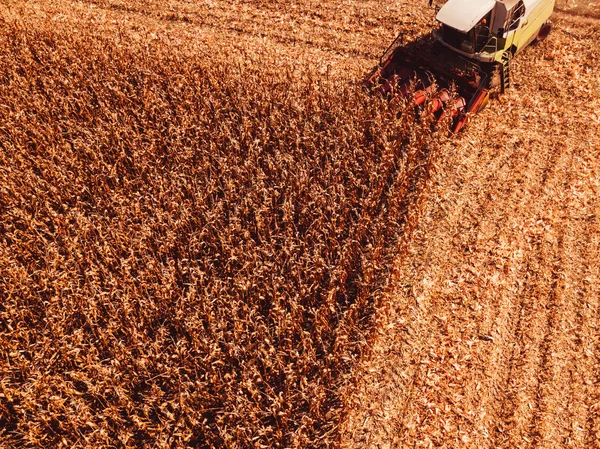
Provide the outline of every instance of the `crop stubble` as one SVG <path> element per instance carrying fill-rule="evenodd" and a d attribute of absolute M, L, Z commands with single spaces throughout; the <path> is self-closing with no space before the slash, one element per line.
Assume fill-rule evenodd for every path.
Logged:
<path fill-rule="evenodd" d="M 371 356 L 355 374 L 359 385 L 349 408 L 357 411 L 346 421 L 342 447 L 581 448 L 598 447 L 598 392 L 600 387 L 598 257 L 600 246 L 598 221 L 600 74 L 596 38 L 600 25 L 594 15 L 564 4 L 554 18 L 555 28 L 549 40 L 514 59 L 516 86 L 481 115 L 462 136 L 446 146 L 431 187 L 423 219 L 416 228 L 409 256 L 400 260 L 388 299 L 389 308 L 382 307 L 376 319 L 380 323 Z"/>

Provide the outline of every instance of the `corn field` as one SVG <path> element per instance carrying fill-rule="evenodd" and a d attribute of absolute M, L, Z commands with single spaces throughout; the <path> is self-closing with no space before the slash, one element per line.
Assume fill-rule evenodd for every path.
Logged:
<path fill-rule="evenodd" d="M 331 447 L 337 444 L 345 392 L 352 387 L 350 372 L 365 348 L 372 326 L 371 315 L 387 279 L 390 258 L 415 221 L 419 192 L 424 188 L 436 154 L 429 122 L 402 113 L 382 99 L 366 97 L 358 83 L 341 83 L 320 74 L 268 61 L 247 63 L 241 58 L 218 62 L 176 50 L 160 42 L 140 44 L 127 38 L 70 34 L 46 24 L 28 28 L 4 20 L 0 31 L 0 407 L 0 444 L 6 447 Z"/>

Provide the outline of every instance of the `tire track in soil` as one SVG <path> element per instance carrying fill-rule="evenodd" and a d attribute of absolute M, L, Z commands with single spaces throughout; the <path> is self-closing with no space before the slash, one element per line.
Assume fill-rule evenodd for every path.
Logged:
<path fill-rule="evenodd" d="M 585 356 L 587 370 L 584 373 L 585 388 L 583 396 L 585 403 L 584 410 L 586 414 L 585 431 L 584 438 L 586 443 L 580 447 L 596 449 L 600 447 L 600 330 L 598 324 L 600 320 L 600 304 L 598 300 L 600 292 L 596 291 L 590 295 L 590 300 L 585 309 L 587 313 L 585 315 L 586 321 L 591 323 L 584 327 L 583 339 L 589 339 L 584 352 Z M 600 267 L 600 261 L 597 256 L 600 252 L 600 245 L 596 240 L 595 245 L 595 264 L 591 266 L 586 279 L 586 286 L 598 286 L 600 282 L 600 276 L 598 273 L 598 267 Z"/>
<path fill-rule="evenodd" d="M 519 346 L 515 344 L 515 336 L 523 332 L 523 315 L 532 308 L 531 295 L 526 295 L 518 302 L 518 289 L 532 280 L 526 278 L 524 282 L 520 282 L 523 275 L 527 276 L 532 266 L 526 262 L 513 261 L 511 270 L 507 278 L 511 285 L 518 286 L 515 291 L 503 297 L 498 297 L 485 306 L 493 310 L 482 325 L 482 337 L 489 342 L 481 355 L 484 360 L 484 369 L 480 370 L 471 382 L 464 387 L 469 403 L 479 412 L 473 426 L 473 447 L 483 447 L 489 443 L 488 429 L 499 429 L 503 423 L 499 418 L 506 409 L 506 403 L 510 401 L 510 397 L 505 391 L 514 371 L 514 366 L 518 359 L 516 355 Z M 493 204 L 499 209 L 511 209 L 511 216 L 519 217 L 520 209 L 533 210 L 522 206 L 525 199 L 540 198 L 546 174 L 553 166 L 558 152 L 551 150 L 545 164 L 539 165 L 539 152 L 534 156 L 530 150 L 525 149 L 523 158 L 514 161 L 509 170 L 513 173 L 510 193 L 503 205 Z M 503 224 L 502 214 L 495 213 L 488 217 L 490 221 L 495 222 L 496 234 L 491 244 L 498 248 L 502 244 Z M 533 194 L 530 189 L 537 183 L 541 184 Z M 519 185 L 529 185 L 528 190 L 525 194 Z M 482 250 L 491 243 L 483 241 Z M 505 271 L 511 263 L 504 264 Z M 522 247 L 525 245 L 521 242 L 516 245 Z M 524 174 L 518 177 L 519 170 Z M 521 216 L 524 221 L 528 216 Z"/>
<path fill-rule="evenodd" d="M 512 145 L 513 152 L 508 152 L 505 147 L 500 153 L 498 146 L 495 151 L 487 154 L 490 169 L 485 171 L 487 173 L 482 182 L 483 185 L 500 184 L 497 179 L 498 175 L 498 169 L 506 166 L 511 167 L 525 154 L 520 146 Z M 477 193 L 475 201 L 477 205 L 474 212 L 471 212 L 472 202 L 466 202 L 461 209 L 456 209 L 455 216 L 490 217 L 490 211 L 497 207 L 495 203 L 489 200 L 489 193 L 484 190 Z M 427 355 L 422 355 L 418 364 L 419 369 L 414 371 L 411 387 L 411 394 L 407 397 L 406 404 L 413 404 L 429 385 L 419 379 L 425 379 L 426 370 L 422 369 L 428 364 Z M 433 349 L 443 336 L 435 333 L 435 329 L 427 328 L 427 324 L 420 333 L 430 336 L 424 346 Z M 444 308 L 445 298 L 440 298 L 442 302 L 431 304 L 430 315 L 434 316 L 442 314 L 456 314 L 449 308 Z M 479 232 L 473 232 L 468 241 L 458 244 L 464 248 L 470 248 L 470 252 L 476 252 L 480 249 L 477 243 Z M 441 366 L 436 369 L 429 364 L 427 370 L 441 372 L 448 371 L 445 358 L 443 354 L 440 358 Z M 492 311 L 491 315 L 497 315 L 498 309 L 496 302 L 492 301 L 486 305 Z M 469 234 L 471 228 L 470 224 L 466 223 L 462 229 L 458 230 L 456 234 L 463 233 Z M 409 423 L 404 426 L 405 429 L 416 427 Z M 401 419 L 405 419 L 407 410 L 406 409 Z M 405 435 L 400 432 L 399 438 L 403 439 Z M 486 332 L 479 331 L 480 336 Z M 427 414 L 427 410 L 423 409 L 423 413 Z M 473 228 L 478 228 L 479 222 Z M 441 388 L 438 383 L 435 388 Z M 424 320 L 426 324 L 430 320 Z M 513 171 L 509 167 L 509 172 Z M 486 346 L 483 346 L 485 352 Z"/>
<path fill-rule="evenodd" d="M 422 392 L 424 385 L 418 381 L 423 378 L 426 356 L 421 353 L 419 360 L 416 364 L 417 368 L 413 371 L 410 382 L 410 394 L 407 395 L 403 414 L 399 417 L 402 422 L 406 417 L 409 405 L 414 403 Z M 501 155 L 498 147 L 495 152 L 489 156 L 490 164 L 494 164 L 501 168 L 515 158 L 514 154 L 519 152 L 517 148 L 513 147 L 513 152 L 509 152 L 503 151 Z M 493 206 L 493 202 L 485 200 L 488 198 L 480 198 L 474 215 L 475 217 L 486 216 L 489 209 Z M 429 329 L 423 328 L 419 333 L 430 337 L 426 343 L 424 341 L 422 347 L 430 347 L 434 346 L 437 339 L 437 335 Z M 407 424 L 400 429 L 399 439 L 404 439 L 405 435 L 404 430 L 412 428 L 411 424 Z M 470 204 L 465 204 L 465 209 L 458 210 L 458 215 L 469 214 L 468 209 L 470 209 Z M 488 179 L 495 177 L 495 170 L 490 170 L 486 180 L 485 184 L 489 183 Z M 471 246 L 473 240 L 466 246 Z"/>
<path fill-rule="evenodd" d="M 513 378 L 518 362 L 523 359 L 523 345 L 518 345 L 518 340 L 522 339 L 526 328 L 524 318 L 533 314 L 533 296 L 527 289 L 517 296 L 523 297 L 515 307 L 511 307 L 512 303 L 508 302 L 503 314 L 499 316 L 493 327 L 500 330 L 505 329 L 497 339 L 502 342 L 488 358 L 487 365 L 493 367 L 484 373 L 488 380 L 488 389 L 497 393 L 502 399 L 498 401 L 496 395 L 489 395 L 490 401 L 486 402 L 482 407 L 490 417 L 485 428 L 493 429 L 495 440 L 491 447 L 497 446 L 500 442 L 497 437 L 502 432 L 502 428 L 506 423 L 513 397 L 510 391 L 505 391 Z M 549 172 L 554 167 L 559 151 L 551 151 L 547 161 L 542 167 L 534 167 L 542 173 L 538 175 L 531 175 L 525 178 L 534 179 L 541 179 L 536 196 L 529 194 L 523 195 L 521 190 L 516 190 L 514 203 L 519 204 L 525 198 L 540 197 Z M 523 286 L 529 285 L 535 280 L 530 274 L 532 270 L 532 262 L 528 262 L 515 271 L 516 276 L 513 282 L 519 284 L 519 278 L 524 274 Z M 526 171 L 531 172 L 531 159 Z M 540 252 L 539 246 L 534 252 Z M 515 164 L 515 171 L 519 164 Z M 495 412 L 490 414 L 489 410 Z M 517 342 L 514 341 L 516 336 Z"/>
<path fill-rule="evenodd" d="M 581 279 L 581 286 L 575 289 L 575 308 L 576 324 L 571 343 L 576 356 L 570 368 L 572 370 L 570 387 L 572 399 L 568 408 L 570 427 L 564 443 L 573 442 L 573 447 L 581 448 L 592 447 L 595 439 L 585 442 L 586 434 L 593 438 L 592 428 L 584 428 L 589 424 L 591 404 L 587 403 L 589 398 L 598 402 L 597 390 L 593 388 L 594 380 L 591 374 L 598 362 L 594 360 L 593 353 L 599 349 L 594 343 L 594 324 L 598 319 L 598 306 L 597 297 L 590 291 L 589 283 L 584 280 L 592 275 L 592 268 L 579 263 L 572 282 L 577 283 L 577 279 Z M 591 250 L 593 243 L 592 231 L 588 223 L 584 233 L 585 239 L 583 243 L 578 242 L 577 235 L 570 235 L 573 245 L 579 248 L 573 253 L 577 255 L 581 254 L 578 260 L 593 261 L 596 253 Z"/>
<path fill-rule="evenodd" d="M 483 334 L 490 334 L 489 328 L 498 329 L 494 338 L 488 337 L 499 344 L 485 344 L 477 355 L 484 360 L 483 369 L 472 369 L 472 376 L 463 387 L 464 398 L 463 403 L 473 411 L 479 408 L 487 418 L 477 420 L 477 413 L 473 422 L 467 422 L 473 429 L 470 435 L 474 436 L 473 446 L 479 447 L 486 442 L 485 430 L 493 426 L 494 418 L 503 409 L 503 404 L 498 402 L 496 394 L 481 397 L 481 390 L 502 393 L 501 383 L 496 382 L 498 378 L 507 378 L 511 368 L 509 358 L 503 354 L 509 354 L 515 325 L 520 326 L 520 317 L 515 310 L 512 301 L 493 297 L 484 305 L 490 312 L 486 318 L 486 322 L 495 324 L 483 324 Z M 516 157 L 512 154 L 509 179 L 514 188 L 508 190 L 513 192 L 500 204 L 490 201 L 480 205 L 475 215 L 495 223 L 496 230 L 495 237 L 491 242 L 485 240 L 478 246 L 479 233 L 472 237 L 467 246 L 473 248 L 473 252 L 484 252 L 487 246 L 499 246 L 499 242 L 502 218 L 501 210 L 515 208 L 514 212 L 518 217 L 518 209 L 524 197 L 533 197 L 530 191 L 524 195 L 518 186 L 526 180 L 530 181 L 542 178 L 539 193 L 543 188 L 543 183 L 547 173 L 554 165 L 557 152 L 551 151 L 546 164 L 540 167 L 537 158 L 525 151 L 516 153 L 523 157 Z M 438 384 L 436 388 L 452 390 L 452 381 L 446 386 Z M 519 177 L 518 165 L 527 167 Z M 486 179 L 485 185 L 495 185 Z M 498 185 L 509 180 L 499 180 Z M 521 270 L 517 269 L 513 272 L 518 275 Z"/>
<path fill-rule="evenodd" d="M 525 295 L 519 304 L 516 314 L 516 322 L 512 330 L 512 334 L 518 342 L 511 341 L 509 334 L 506 346 L 508 355 L 507 369 L 503 377 L 502 385 L 507 387 L 498 389 L 502 399 L 498 403 L 496 410 L 496 424 L 489 427 L 493 430 L 491 447 L 499 447 L 506 442 L 506 438 L 503 439 L 507 424 L 511 423 L 515 410 L 515 394 L 513 389 L 509 388 L 515 372 L 518 368 L 519 361 L 523 360 L 525 351 L 524 345 L 518 343 L 523 337 L 525 330 L 525 317 L 532 315 L 533 305 L 532 295 Z M 526 286 L 532 278 L 528 275 L 523 279 Z M 525 273 L 529 273 L 531 267 L 528 263 L 525 267 Z"/>
<path fill-rule="evenodd" d="M 585 382 L 577 382 L 577 377 L 584 377 L 575 361 L 579 359 L 583 348 L 581 341 L 570 335 L 583 319 L 576 306 L 581 303 L 581 299 L 574 299 L 572 293 L 577 293 L 574 287 L 586 269 L 582 264 L 589 263 L 590 258 L 585 256 L 589 243 L 583 245 L 584 256 L 580 257 L 577 244 L 579 233 L 570 226 L 573 219 L 561 217 L 557 231 L 558 235 L 554 244 L 538 244 L 539 260 L 526 270 L 535 272 L 535 265 L 548 266 L 548 260 L 554 260 L 547 272 L 538 278 L 550 280 L 550 288 L 545 306 L 545 317 L 544 338 L 539 342 L 540 362 L 536 370 L 521 368 L 516 364 L 533 352 L 526 350 L 526 341 L 534 339 L 533 333 L 523 334 L 522 317 L 517 325 L 516 336 L 522 343 L 521 349 L 513 354 L 508 375 L 509 392 L 504 406 L 506 410 L 499 422 L 529 422 L 527 437 L 523 428 L 518 432 L 519 426 L 513 426 L 511 438 L 505 439 L 502 427 L 496 430 L 493 447 L 513 447 L 527 443 L 534 447 L 564 447 L 571 442 L 574 429 L 581 440 L 582 430 L 574 416 L 583 414 L 585 407 L 581 403 L 581 393 L 577 399 L 578 392 L 585 388 Z M 515 372 L 523 371 L 522 377 L 527 379 L 526 374 L 538 371 L 537 380 L 532 392 L 528 395 L 525 386 L 513 379 L 520 378 Z M 575 155 L 571 154 L 566 180 L 553 191 L 567 190 L 578 170 L 572 167 Z M 517 410 L 525 410 L 524 416 L 519 416 Z M 567 211 L 576 211 L 576 207 L 567 207 Z M 586 240 L 592 241 L 588 230 Z M 564 269 L 578 263 L 573 269 Z M 530 330 L 540 327 L 529 325 Z M 547 196 L 552 199 L 551 189 Z M 565 204 L 572 203 L 567 197 Z M 527 310 L 523 301 L 522 309 Z M 538 290 L 543 291 L 542 283 Z M 526 408 L 531 408 L 529 415 Z M 558 181 L 563 178 L 559 174 Z M 579 412 L 572 411 L 579 408 Z M 534 404 L 530 407 L 532 399 Z"/>
<path fill-rule="evenodd" d="M 529 438 L 532 442 L 532 448 L 538 449 L 541 443 L 547 441 L 548 435 L 551 439 L 556 428 L 548 425 L 548 419 L 552 417 L 551 407 L 556 404 L 552 399 L 552 395 L 561 391 L 553 387 L 553 383 L 560 379 L 560 373 L 558 379 L 554 375 L 553 371 L 556 361 L 556 353 L 552 350 L 558 348 L 561 337 L 560 320 L 560 312 L 567 313 L 568 309 L 561 302 L 559 290 L 559 284 L 562 275 L 561 268 L 564 258 L 564 228 L 560 227 L 556 246 L 558 255 L 554 255 L 552 249 L 548 255 L 544 257 L 545 250 L 541 252 L 540 264 L 546 261 L 547 257 L 556 258 L 550 269 L 550 291 L 548 292 L 547 313 L 543 338 L 540 345 L 540 362 L 537 370 L 538 374 L 534 395 L 535 401 L 532 418 L 529 428 Z M 546 427 L 542 431 L 541 427 Z"/>
<path fill-rule="evenodd" d="M 578 297 L 581 323 L 579 338 L 583 351 L 582 372 L 580 377 L 583 388 L 575 391 L 580 405 L 577 409 L 582 430 L 577 429 L 576 435 L 582 443 L 578 447 L 595 449 L 600 448 L 600 290 L 600 227 L 598 223 L 598 217 L 600 217 L 600 203 L 598 199 L 599 190 L 594 190 L 593 195 L 592 213 L 587 218 L 587 228 L 592 228 L 588 233 L 590 241 L 586 248 L 588 256 L 581 260 L 587 261 L 582 278 L 582 289 Z M 588 165 L 595 170 L 595 179 L 600 181 L 600 158 L 596 152 Z"/>
<path fill-rule="evenodd" d="M 409 316 L 405 343 L 396 341 L 392 348 L 404 345 L 412 349 L 411 355 L 403 359 L 404 370 L 401 377 L 405 379 L 404 385 L 396 385 L 397 389 L 403 392 L 404 399 L 400 414 L 395 417 L 395 441 L 411 440 L 419 438 L 414 430 L 419 428 L 419 433 L 435 433 L 424 430 L 419 417 L 425 416 L 424 420 L 435 422 L 435 417 L 428 412 L 430 408 L 444 408 L 444 402 L 455 402 L 447 396 L 442 398 L 439 404 L 430 403 L 420 408 L 419 413 L 413 413 L 420 398 L 429 391 L 452 390 L 457 387 L 456 382 L 445 388 L 441 383 L 428 383 L 428 379 L 433 375 L 449 371 L 448 353 L 440 355 L 432 362 L 431 356 L 439 342 L 445 337 L 443 329 L 437 329 L 429 324 L 432 316 L 435 321 L 437 315 L 451 315 L 453 320 L 460 320 L 451 307 L 444 307 L 445 297 L 441 299 L 430 304 L 419 304 L 418 309 L 407 307 L 403 310 L 397 308 L 394 316 Z M 517 185 L 537 175 L 533 174 L 519 176 L 519 172 L 512 169 L 518 165 L 523 165 L 523 159 L 528 160 L 528 168 L 525 172 L 538 172 L 535 159 L 529 151 L 517 142 L 513 142 L 511 153 L 506 146 L 501 153 L 495 152 L 486 154 L 489 170 L 485 170 L 483 185 L 500 185 L 507 180 L 498 178 L 499 168 L 507 166 L 506 175 L 513 178 L 511 182 Z M 475 200 L 466 198 L 461 208 L 455 208 L 452 213 L 453 217 L 452 223 L 459 224 L 462 216 L 483 217 L 496 228 L 495 237 L 498 238 L 499 220 L 493 219 L 497 215 L 489 211 L 502 210 L 507 209 L 488 199 L 487 190 L 474 189 Z M 484 368 L 488 363 L 481 363 L 473 371 L 475 376 L 462 392 L 468 399 L 469 393 L 480 390 L 468 386 L 485 380 L 487 374 Z M 484 252 L 488 242 L 484 241 L 478 246 L 478 232 L 472 233 L 468 241 L 457 244 L 465 248 L 471 247 L 472 252 Z M 513 204 L 513 208 L 520 203 L 522 194 L 520 189 L 505 189 L 513 194 L 506 196 L 504 206 Z M 493 295 L 484 306 L 491 311 L 487 321 L 493 322 L 498 314 L 496 299 Z M 479 342 L 481 347 L 480 358 L 489 360 L 492 349 L 488 344 Z M 446 252 L 453 247 L 452 239 L 446 239 L 449 243 L 443 247 L 437 247 L 436 252 Z M 471 228 L 468 222 L 455 233 L 469 233 Z M 511 302 L 504 309 L 504 315 L 513 316 Z M 468 417 L 463 416 L 462 426 L 473 426 Z M 470 210 L 474 201 L 478 205 L 474 213 Z M 510 338 L 504 338 L 506 345 L 510 345 Z M 413 415 L 414 420 L 407 417 L 410 411 Z M 474 404 L 477 398 L 472 398 L 470 403 Z M 470 335 L 472 345 L 474 335 Z M 493 352 L 502 354 L 504 350 Z M 383 409 L 390 408 L 383 404 Z M 394 403 L 393 398 L 387 402 Z M 452 346 L 443 349 L 451 350 Z M 421 350 L 415 348 L 426 348 Z"/>
<path fill-rule="evenodd" d="M 507 400 L 500 406 L 503 411 L 498 421 L 499 426 L 495 431 L 493 447 L 505 447 L 534 443 L 537 438 L 540 411 L 543 399 L 542 388 L 544 381 L 551 378 L 547 373 L 550 368 L 551 337 L 557 321 L 557 308 L 558 304 L 557 291 L 562 255 L 562 242 L 564 229 L 560 226 L 555 243 L 547 241 L 547 224 L 539 228 L 533 229 L 531 259 L 526 266 L 525 275 L 527 275 L 526 288 L 522 293 L 523 299 L 517 328 L 514 335 L 517 349 L 511 360 L 506 379 Z M 544 192 L 551 177 L 561 179 L 562 171 L 558 169 L 557 162 L 565 152 L 566 146 L 562 146 L 562 151 L 553 151 L 541 173 L 541 181 L 536 200 L 533 204 L 537 217 L 549 200 L 543 201 L 548 195 Z"/>
<path fill-rule="evenodd" d="M 590 378 L 590 374 L 598 364 L 598 292 L 589 287 L 598 285 L 598 255 L 600 250 L 597 240 L 599 234 L 596 218 L 590 220 L 590 215 L 583 214 L 584 208 L 572 193 L 568 198 L 568 210 L 573 211 L 572 218 L 566 227 L 568 231 L 565 235 L 565 254 L 569 256 L 563 266 L 572 268 L 564 271 L 565 297 L 572 306 L 561 314 L 561 320 L 564 373 L 554 373 L 554 378 L 559 380 L 555 391 L 569 391 L 569 397 L 558 395 L 553 403 L 558 407 L 548 410 L 548 416 L 558 417 L 561 410 L 560 404 L 565 403 L 562 422 L 556 418 L 547 431 L 562 427 L 565 436 L 559 441 L 546 443 L 544 447 L 574 447 L 585 448 L 597 447 L 598 439 L 594 438 L 596 446 L 584 442 L 586 433 L 585 424 L 588 419 L 593 402 L 588 404 L 589 398 L 596 398 L 596 405 L 598 400 L 598 381 Z M 575 178 L 586 171 L 580 154 L 575 154 L 575 163 L 568 185 L 574 184 L 574 193 L 578 187 Z M 597 195 L 592 191 L 585 195 L 592 200 L 592 210 L 598 212 Z M 590 166 L 598 167 L 597 153 L 592 153 L 594 159 Z M 595 352 L 587 345 L 595 343 Z M 595 275 L 593 283 L 585 280 Z M 593 433 L 588 429 L 589 435 L 593 437 Z"/>
<path fill-rule="evenodd" d="M 578 324 L 577 297 L 575 285 L 580 277 L 576 274 L 582 272 L 581 262 L 590 260 L 579 255 L 579 249 L 576 244 L 577 239 L 583 237 L 584 241 L 591 242 L 591 237 L 574 229 L 571 225 L 574 220 L 573 216 L 577 208 L 573 206 L 573 196 L 565 193 L 564 203 L 565 209 L 571 213 L 567 219 L 561 219 L 558 241 L 559 258 L 553 270 L 554 289 L 552 298 L 557 306 L 543 343 L 548 350 L 542 364 L 542 372 L 536 392 L 538 398 L 537 409 L 531 426 L 539 437 L 533 443 L 534 448 L 549 448 L 564 447 L 571 444 L 573 427 L 580 428 L 573 415 L 573 408 L 577 407 L 576 392 L 584 388 L 579 379 L 580 367 L 576 362 L 580 357 L 582 347 L 581 340 L 576 337 Z M 568 192 L 576 172 L 574 168 L 575 151 L 571 155 L 571 161 L 562 192 Z"/>

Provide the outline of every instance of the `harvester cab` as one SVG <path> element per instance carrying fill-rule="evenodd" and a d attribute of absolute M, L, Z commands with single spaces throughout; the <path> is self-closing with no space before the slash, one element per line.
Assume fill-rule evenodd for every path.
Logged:
<path fill-rule="evenodd" d="M 534 40 L 543 40 L 549 34 L 551 26 L 548 20 L 554 8 L 554 0 L 450 0 L 439 9 L 436 19 L 442 26 L 433 32 L 434 37 L 443 45 L 468 58 L 480 62 L 501 62 L 506 53 L 510 52 L 511 56 L 519 52 Z"/>
<path fill-rule="evenodd" d="M 513 57 L 534 41 L 542 41 L 547 37 L 551 29 L 550 17 L 554 8 L 555 0 L 449 0 L 437 10 L 436 18 L 439 25 L 431 34 L 402 46 L 403 36 L 399 36 L 382 56 L 380 63 L 364 81 L 364 85 L 369 91 L 391 96 L 410 97 L 412 104 L 419 107 L 427 102 L 432 104 L 430 109 L 440 118 L 447 115 L 444 111 L 448 110 L 452 117 L 452 132 L 456 133 L 466 124 L 469 115 L 481 111 L 487 103 L 491 94 L 505 91 L 511 84 L 510 62 Z"/>

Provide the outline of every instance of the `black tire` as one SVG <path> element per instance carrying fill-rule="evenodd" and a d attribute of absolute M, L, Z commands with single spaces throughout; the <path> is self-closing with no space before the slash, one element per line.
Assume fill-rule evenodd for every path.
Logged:
<path fill-rule="evenodd" d="M 550 21 L 546 21 L 541 27 L 535 40 L 536 43 L 544 41 L 548 36 L 550 33 L 552 29 L 552 24 Z"/>

